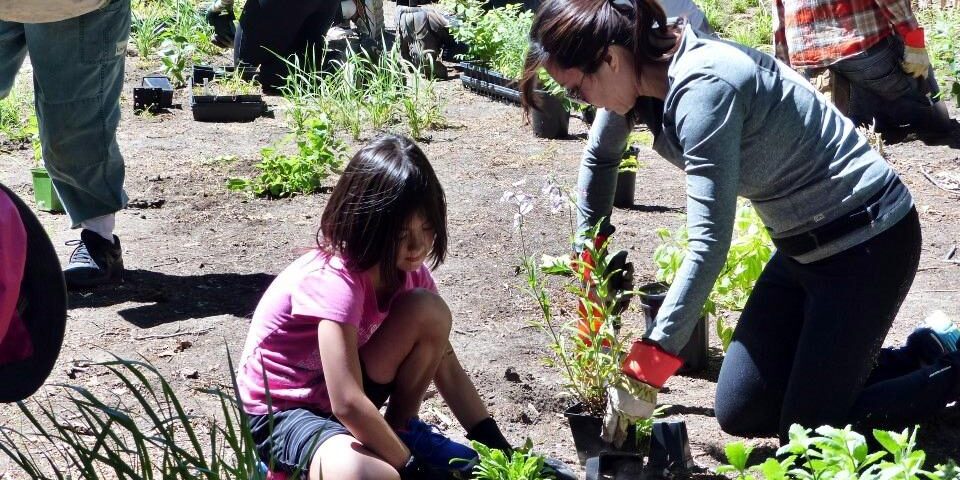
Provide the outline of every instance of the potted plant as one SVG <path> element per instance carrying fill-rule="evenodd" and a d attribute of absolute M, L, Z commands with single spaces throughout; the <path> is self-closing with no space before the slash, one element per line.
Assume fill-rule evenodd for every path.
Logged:
<path fill-rule="evenodd" d="M 629 147 L 619 165 L 616 186 L 613 203 L 615 207 L 624 208 L 633 206 L 635 195 L 636 177 L 639 166 L 637 155 L 638 151 Z"/>
<path fill-rule="evenodd" d="M 241 67 L 231 67 L 221 71 L 207 66 L 196 66 L 190 81 L 190 101 L 194 119 L 198 121 L 223 122 L 234 122 L 251 121 L 262 115 L 267 109 L 260 93 L 260 87 L 255 79 L 257 72 L 252 69 Z"/>
<path fill-rule="evenodd" d="M 40 141 L 37 119 L 35 115 L 30 115 L 26 129 L 29 131 L 34 161 L 34 166 L 31 170 L 31 174 L 35 200 L 38 210 L 54 213 L 63 213 L 64 209 L 47 170 L 43 165 L 42 156 L 42 149 Z"/>

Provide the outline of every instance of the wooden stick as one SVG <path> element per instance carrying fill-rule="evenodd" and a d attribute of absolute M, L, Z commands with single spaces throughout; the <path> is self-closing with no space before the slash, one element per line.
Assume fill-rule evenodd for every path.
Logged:
<path fill-rule="evenodd" d="M 177 332 L 166 334 L 148 335 L 134 338 L 135 340 L 160 339 L 171 338 L 184 335 L 190 335 L 194 334 L 198 335 L 207 333 L 211 331 L 215 327 L 210 327 L 205 329 L 192 331 Z"/>
<path fill-rule="evenodd" d="M 938 188 L 953 194 L 960 194 L 960 191 L 944 187 L 938 182 L 929 174 L 925 168 L 921 168 L 921 172 L 925 178 Z"/>

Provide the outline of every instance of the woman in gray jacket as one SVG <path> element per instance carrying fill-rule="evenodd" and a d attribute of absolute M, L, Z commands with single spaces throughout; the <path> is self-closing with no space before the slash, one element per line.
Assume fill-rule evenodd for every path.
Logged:
<path fill-rule="evenodd" d="M 957 327 L 913 338 L 906 348 L 884 350 L 880 348 L 916 273 L 921 247 L 920 223 L 910 193 L 894 171 L 842 115 L 795 72 L 773 58 L 745 46 L 714 39 L 682 24 L 668 24 L 660 6 L 654 0 L 548 0 L 539 10 L 530 33 L 531 46 L 521 87 L 526 105 L 532 104 L 538 69 L 542 67 L 574 96 L 631 120 L 646 121 L 655 135 L 654 150 L 686 173 L 689 250 L 651 330 L 645 333 L 646 354 L 633 353 L 632 375 L 658 388 L 671 373 L 656 369 L 655 357 L 675 355 L 687 340 L 724 262 L 730 244 L 738 195 L 751 200 L 778 248 L 760 278 L 741 316 L 719 376 L 715 409 L 721 428 L 733 434 L 786 434 L 790 424 L 874 426 L 885 423 L 914 423 L 960 397 L 960 359 L 955 343 L 947 340 Z M 608 208 L 617 173 L 615 163 L 590 171 L 591 178 L 580 180 L 588 213 Z M 593 148 L 611 145 L 622 152 L 623 138 L 594 138 Z"/>

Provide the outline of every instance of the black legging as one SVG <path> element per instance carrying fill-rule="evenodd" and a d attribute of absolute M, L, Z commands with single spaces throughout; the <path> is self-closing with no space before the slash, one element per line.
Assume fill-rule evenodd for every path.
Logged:
<path fill-rule="evenodd" d="M 913 210 L 892 228 L 862 244 L 825 259 L 805 265 L 776 252 L 761 275 L 735 329 L 733 339 L 722 365 L 717 386 L 715 410 L 720 427 L 728 433 L 745 436 L 778 434 L 783 442 L 793 422 L 812 429 L 825 424 L 840 427 L 851 423 L 857 428 L 913 424 L 938 412 L 957 397 L 960 354 L 945 355 L 932 366 L 921 367 L 916 357 L 903 349 L 881 349 L 881 345 L 913 281 L 920 259 L 921 235 L 917 212 Z"/>
<path fill-rule="evenodd" d="M 247 0 L 241 15 L 235 41 L 235 62 L 261 67 L 260 81 L 266 92 L 274 93 L 284 85 L 288 70 L 286 63 L 282 59 L 298 58 L 302 66 L 307 61 L 316 63 L 323 53 L 325 36 L 339 11 L 340 0 Z M 307 51 L 311 56 L 304 56 Z"/>

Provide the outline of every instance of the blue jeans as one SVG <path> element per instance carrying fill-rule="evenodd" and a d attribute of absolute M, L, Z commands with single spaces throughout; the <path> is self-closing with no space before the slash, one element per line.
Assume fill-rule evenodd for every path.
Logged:
<path fill-rule="evenodd" d="M 927 130 L 940 131 L 949 130 L 949 125 L 940 125 L 934 114 L 931 98 L 936 98 L 939 92 L 932 67 L 926 80 L 914 78 L 902 70 L 901 63 L 904 53 L 904 46 L 900 38 L 891 34 L 866 51 L 831 65 L 831 70 L 849 80 L 851 86 L 849 115 L 855 124 L 870 125 L 875 119 L 878 131 L 908 125 L 922 131 Z"/>
<path fill-rule="evenodd" d="M 123 86 L 125 53 L 130 27 L 130 0 L 114 0 L 102 8 L 72 19 L 42 24 L 25 24 L 0 21 L 0 99 L 9 94 L 24 58 L 29 52 L 33 69 L 36 108 L 44 163 L 74 227 L 85 220 L 116 212 L 125 206 L 128 198 L 123 190 L 124 164 L 115 136 L 120 117 L 120 96 Z"/>

